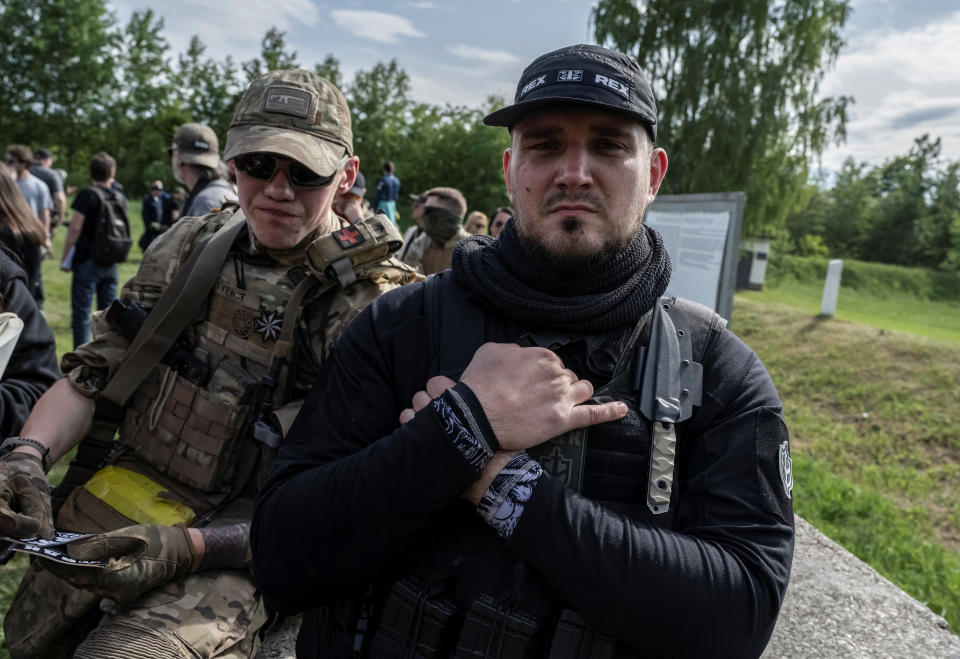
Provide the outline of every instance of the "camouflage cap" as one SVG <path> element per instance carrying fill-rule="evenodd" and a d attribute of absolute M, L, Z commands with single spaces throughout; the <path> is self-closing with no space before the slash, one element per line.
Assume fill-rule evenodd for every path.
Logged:
<path fill-rule="evenodd" d="M 238 104 L 227 138 L 224 160 L 248 153 L 259 152 L 271 153 L 295 159 L 322 176 L 335 174 L 345 152 L 352 155 L 352 133 L 350 112 L 342 92 L 326 79 L 306 70 L 291 69 L 270 72 L 252 83 Z"/>
<path fill-rule="evenodd" d="M 180 160 L 185 163 L 201 165 L 215 169 L 219 166 L 219 143 L 216 133 L 209 126 L 199 123 L 187 123 L 180 126 L 175 133 L 171 147 L 169 147 L 168 152 L 176 151 Z"/>

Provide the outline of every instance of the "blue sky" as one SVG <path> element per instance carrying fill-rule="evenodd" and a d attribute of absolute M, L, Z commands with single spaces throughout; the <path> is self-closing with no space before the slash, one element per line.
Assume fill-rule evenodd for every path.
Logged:
<path fill-rule="evenodd" d="M 334 3 L 306 0 L 233 0 L 229 5 L 202 0 L 110 0 L 119 21 L 126 22 L 133 10 L 153 7 L 165 20 L 165 34 L 174 52 L 183 51 L 192 34 L 198 34 L 215 57 L 231 55 L 240 62 L 258 55 L 261 37 L 271 25 L 282 29 L 302 66 L 311 66 L 329 53 L 336 55 L 348 80 L 358 71 L 395 57 L 411 78 L 413 98 L 424 102 L 478 105 L 492 92 L 510 98 L 523 67 L 539 54 L 573 43 L 593 41 L 588 22 L 592 0 L 350 0 Z M 945 159 L 960 160 L 960 4 L 955 0 L 855 0 L 845 33 L 847 44 L 824 82 L 822 93 L 854 95 L 857 103 L 851 108 L 847 143 L 824 154 L 824 167 L 837 168 L 846 156 L 872 163 L 907 152 L 914 138 L 925 132 L 943 138 Z"/>

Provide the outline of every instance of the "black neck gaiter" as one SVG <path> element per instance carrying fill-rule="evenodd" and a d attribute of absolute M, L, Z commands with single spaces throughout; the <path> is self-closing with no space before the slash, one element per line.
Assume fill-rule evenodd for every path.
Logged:
<path fill-rule="evenodd" d="M 504 227 L 497 239 L 486 236 L 471 236 L 460 241 L 452 256 L 452 272 L 456 282 L 484 308 L 518 321 L 550 326 L 564 331 L 597 332 L 635 324 L 665 291 L 671 275 L 670 258 L 657 231 L 644 223 L 630 243 L 601 262 L 576 268 L 560 268 L 555 261 L 533 253 L 523 245 L 512 218 Z"/>

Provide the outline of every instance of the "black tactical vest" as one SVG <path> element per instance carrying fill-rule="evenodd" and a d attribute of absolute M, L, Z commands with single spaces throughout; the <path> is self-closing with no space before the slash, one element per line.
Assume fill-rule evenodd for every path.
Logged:
<path fill-rule="evenodd" d="M 517 559 L 465 500 L 454 504 L 422 534 L 384 578 L 363 596 L 321 609 L 317 617 L 306 616 L 301 641 L 309 637 L 322 657 L 470 657 L 627 658 L 640 655 L 598 632 L 575 612 L 566 608 L 553 589 Z M 594 401 L 620 400 L 628 405 L 628 414 L 618 421 L 575 431 L 528 451 L 550 475 L 604 506 L 650 526 L 672 528 L 679 487 L 668 488 L 670 506 L 655 507 L 648 500 L 653 423 L 642 415 L 638 373 L 643 371 L 644 347 L 649 343 L 651 312 L 619 340 L 610 379 L 595 385 Z M 488 314 L 467 299 L 449 274 L 429 277 L 424 289 L 424 309 L 430 330 L 430 376 L 441 374 L 456 380 L 484 341 L 511 341 L 553 349 L 567 362 L 566 353 L 577 353 L 584 363 L 589 359 L 590 341 L 547 331 L 514 336 L 503 320 Z M 726 324 L 717 315 L 691 303 L 664 299 L 660 303 L 676 314 L 675 321 L 687 335 L 688 349 L 700 363 L 713 335 Z M 682 451 L 677 449 L 672 468 L 679 469 Z M 683 423 L 677 427 L 677 444 L 682 447 Z"/>

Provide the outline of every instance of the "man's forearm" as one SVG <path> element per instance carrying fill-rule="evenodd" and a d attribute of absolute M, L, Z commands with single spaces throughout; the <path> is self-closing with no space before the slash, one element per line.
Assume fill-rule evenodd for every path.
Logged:
<path fill-rule="evenodd" d="M 63 192 L 59 192 L 54 194 L 54 200 L 55 210 L 61 222 L 65 220 L 66 204 L 66 197 Z"/>
<path fill-rule="evenodd" d="M 83 223 L 85 218 L 83 214 L 79 212 L 74 212 L 70 222 L 63 249 L 63 256 L 61 260 L 65 259 L 71 247 L 75 245 L 82 231 Z"/>
<path fill-rule="evenodd" d="M 21 436 L 35 439 L 48 448 L 50 452 L 50 465 L 66 453 L 84 437 L 91 427 L 95 404 L 93 400 L 80 394 L 66 378 L 61 378 L 38 400 L 21 431 Z M 13 450 L 40 454 L 37 450 L 31 447 L 23 446 Z"/>
<path fill-rule="evenodd" d="M 242 523 L 233 525 L 217 527 L 193 528 L 189 529 L 190 536 L 194 550 L 194 560 L 191 566 L 191 572 L 195 572 L 215 569 L 236 568 L 246 568 L 252 566 L 252 556 L 249 538 L 250 523 Z"/>

